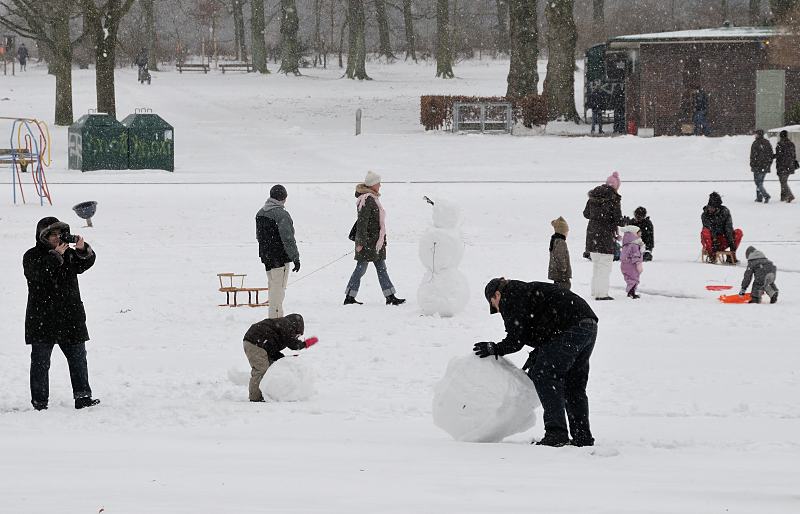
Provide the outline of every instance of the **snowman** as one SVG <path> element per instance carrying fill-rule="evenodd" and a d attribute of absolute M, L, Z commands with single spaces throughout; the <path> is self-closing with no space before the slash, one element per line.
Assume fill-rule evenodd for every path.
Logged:
<path fill-rule="evenodd" d="M 464 245 L 463 236 L 459 228 L 461 220 L 461 211 L 456 205 L 444 200 L 432 201 L 425 196 L 425 200 L 433 206 L 433 225 L 423 235 L 420 241 L 419 250 L 420 259 L 427 270 L 418 289 L 418 303 L 424 315 L 438 314 L 443 317 L 451 317 L 463 310 L 469 299 L 469 290 L 466 278 L 458 269 L 464 253 Z"/>

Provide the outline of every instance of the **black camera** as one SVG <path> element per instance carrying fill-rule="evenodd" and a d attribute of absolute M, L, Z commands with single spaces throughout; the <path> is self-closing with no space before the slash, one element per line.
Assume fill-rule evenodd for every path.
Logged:
<path fill-rule="evenodd" d="M 70 244 L 74 244 L 78 242 L 79 238 L 80 237 L 76 235 L 72 235 L 68 230 L 60 233 L 60 240 L 64 243 Z"/>

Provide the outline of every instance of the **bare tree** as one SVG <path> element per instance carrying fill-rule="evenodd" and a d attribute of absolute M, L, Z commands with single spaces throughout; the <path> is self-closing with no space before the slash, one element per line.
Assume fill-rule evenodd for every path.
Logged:
<path fill-rule="evenodd" d="M 605 0 L 592 0 L 592 5 L 593 9 L 592 16 L 592 33 L 595 41 L 603 41 L 605 38 Z"/>
<path fill-rule="evenodd" d="M 67 126 L 73 124 L 72 69 L 73 51 L 87 35 L 83 33 L 73 40 L 70 33 L 70 19 L 78 13 L 71 0 L 41 0 L 34 2 L 27 0 L 0 1 L 0 5 L 7 13 L 0 17 L 0 24 L 23 37 L 35 40 L 47 51 L 51 60 L 48 64 L 56 78 L 54 121 L 56 125 Z"/>
<path fill-rule="evenodd" d="M 416 45 L 414 28 L 413 11 L 412 0 L 403 0 L 403 14 L 406 44 L 405 53 L 406 53 L 405 57 L 406 61 L 410 56 L 416 62 L 417 60 L 415 47 Z"/>
<path fill-rule="evenodd" d="M 511 52 L 509 73 L 507 79 L 507 97 L 514 98 L 538 93 L 538 74 L 537 69 L 538 47 L 537 0 L 510 0 L 510 44 Z"/>
<path fill-rule="evenodd" d="M 800 0 L 770 0 L 769 4 L 776 23 L 784 25 L 794 25 L 800 18 Z"/>
<path fill-rule="evenodd" d="M 268 74 L 269 70 L 267 66 L 267 55 L 265 39 L 265 32 L 266 26 L 264 8 L 264 0 L 251 0 L 251 25 L 253 65 L 254 69 L 263 74 Z"/>
<path fill-rule="evenodd" d="M 576 36 L 576 29 L 573 16 L 574 0 L 547 0 L 545 11 L 548 24 L 547 42 L 549 51 L 546 77 L 543 84 L 549 119 L 579 120 L 575 105 L 574 92 L 574 81 Z"/>
<path fill-rule="evenodd" d="M 77 0 L 84 14 L 90 35 L 94 44 L 95 54 L 95 69 L 97 110 L 116 117 L 115 93 L 115 78 L 114 74 L 116 61 L 117 35 L 122 18 L 129 12 L 134 0 Z"/>
<path fill-rule="evenodd" d="M 348 6 L 349 44 L 348 59 L 346 71 L 346 76 L 351 79 L 370 80 L 365 68 L 366 56 L 365 27 L 365 16 L 363 2 L 362 0 L 347 0 Z"/>
<path fill-rule="evenodd" d="M 155 26 L 154 7 L 155 0 L 140 0 L 145 20 L 145 31 L 146 45 L 149 58 L 148 65 L 151 70 L 158 71 L 157 37 Z"/>
<path fill-rule="evenodd" d="M 386 57 L 387 60 L 392 61 L 396 59 L 392 51 L 391 45 L 389 23 L 388 17 L 386 11 L 386 7 L 385 0 L 374 0 L 374 3 L 376 11 L 376 17 L 379 33 L 379 55 Z"/>
<path fill-rule="evenodd" d="M 288 74 L 300 75 L 299 67 L 299 63 L 301 56 L 301 51 L 297 36 L 299 28 L 299 20 L 295 0 L 281 0 L 281 18 L 280 31 L 282 38 L 282 59 L 279 71 Z"/>
<path fill-rule="evenodd" d="M 454 78 L 454 73 L 452 68 L 453 58 L 452 42 L 450 36 L 449 9 L 448 0 L 437 0 L 436 21 L 437 21 L 436 42 L 436 50 L 437 70 L 436 77 L 445 78 L 445 79 Z"/>
<path fill-rule="evenodd" d="M 509 15 L 509 11 L 508 0 L 496 0 L 497 26 L 497 41 L 496 45 L 499 52 L 505 54 L 509 53 L 509 49 L 510 45 L 508 25 Z"/>
<path fill-rule="evenodd" d="M 231 0 L 231 11 L 233 16 L 234 28 L 235 55 L 237 61 L 247 61 L 247 53 L 244 23 L 243 0 Z"/>

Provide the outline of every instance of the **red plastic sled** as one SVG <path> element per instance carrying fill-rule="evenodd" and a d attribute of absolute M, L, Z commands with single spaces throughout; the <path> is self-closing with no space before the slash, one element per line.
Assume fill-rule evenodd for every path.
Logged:
<path fill-rule="evenodd" d="M 743 295 L 723 295 L 719 296 L 719 300 L 723 303 L 735 304 L 739 304 L 748 303 L 751 299 L 751 293 L 746 293 Z"/>
<path fill-rule="evenodd" d="M 705 288 L 710 291 L 717 291 L 728 290 L 732 289 L 733 286 L 727 285 L 706 285 Z"/>

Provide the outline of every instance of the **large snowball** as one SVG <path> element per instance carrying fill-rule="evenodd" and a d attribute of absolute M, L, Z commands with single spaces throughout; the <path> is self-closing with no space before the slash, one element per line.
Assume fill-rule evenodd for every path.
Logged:
<path fill-rule="evenodd" d="M 314 374 L 311 368 L 303 362 L 302 357 L 283 357 L 270 365 L 260 386 L 263 395 L 275 401 L 284 402 L 289 402 L 307 400 L 316 393 Z"/>
<path fill-rule="evenodd" d="M 457 205 L 445 200 L 437 199 L 433 207 L 433 222 L 435 227 L 448 229 L 451 228 L 456 228 L 460 225 L 461 219 L 461 210 Z"/>
<path fill-rule="evenodd" d="M 443 317 L 451 317 L 462 311 L 469 301 L 469 286 L 466 278 L 459 270 L 451 269 L 434 274 L 430 272 L 426 273 L 418 289 L 418 304 L 424 316 L 438 314 Z"/>
<path fill-rule="evenodd" d="M 496 360 L 492 357 L 481 359 L 473 355 L 462 357 L 454 357 L 449 363 L 444 377 L 436 384 L 432 411 L 435 424 L 450 434 L 455 440 L 470 442 L 498 442 L 510 435 L 528 430 L 535 424 L 535 410 L 540 404 L 532 382 L 522 371 L 504 358 Z"/>
<path fill-rule="evenodd" d="M 464 243 L 460 231 L 432 228 L 425 232 L 421 238 L 419 245 L 419 257 L 423 264 L 427 269 L 436 272 L 457 267 L 463 258 L 464 248 Z"/>

